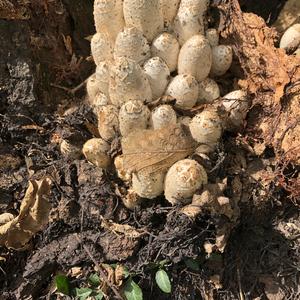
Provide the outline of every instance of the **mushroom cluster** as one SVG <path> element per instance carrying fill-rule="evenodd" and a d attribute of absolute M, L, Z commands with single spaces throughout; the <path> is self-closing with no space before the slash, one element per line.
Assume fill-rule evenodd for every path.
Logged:
<path fill-rule="evenodd" d="M 230 45 L 219 45 L 219 35 L 216 29 L 207 27 L 208 0 L 94 0 L 94 15 L 96 32 L 91 41 L 91 50 L 96 66 L 96 71 L 88 80 L 87 85 L 88 101 L 98 118 L 98 126 L 100 138 L 93 138 L 85 143 L 82 151 L 87 160 L 99 167 L 107 169 L 114 165 L 120 178 L 127 182 L 130 187 L 139 197 L 152 199 L 164 193 L 167 200 L 172 204 L 186 204 L 191 203 L 194 193 L 199 192 L 208 181 L 207 174 L 203 166 L 191 158 L 191 152 L 178 150 L 175 154 L 171 152 L 176 142 L 164 141 L 164 136 L 168 131 L 191 137 L 196 146 L 194 150 L 206 154 L 215 151 L 224 130 L 235 130 L 243 124 L 248 108 L 248 102 L 245 91 L 237 90 L 221 98 L 219 86 L 214 79 L 225 74 L 231 66 L 233 53 Z M 142 168 L 138 170 L 126 168 L 126 161 L 122 155 L 113 158 L 109 156 L 110 143 L 116 138 L 130 140 L 131 135 L 142 130 L 141 140 L 137 147 L 148 138 L 147 132 L 157 133 L 157 140 L 151 139 L 149 152 L 158 157 L 163 150 L 167 152 L 163 164 L 164 168 Z M 216 101 L 228 115 L 225 122 L 218 114 Z M 163 149 L 155 153 L 155 142 Z M 147 151 L 142 161 L 150 158 Z"/>

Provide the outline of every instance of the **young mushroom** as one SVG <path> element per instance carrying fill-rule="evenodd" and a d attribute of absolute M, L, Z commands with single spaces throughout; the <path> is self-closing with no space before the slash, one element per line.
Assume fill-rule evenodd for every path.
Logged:
<path fill-rule="evenodd" d="M 173 78 L 169 85 L 168 86 L 166 91 L 166 95 L 168 95 L 176 99 L 176 103 L 175 106 L 182 109 L 190 109 L 196 104 L 198 97 L 199 92 L 199 88 L 197 80 L 191 75 L 187 74 L 180 74 Z"/>
<path fill-rule="evenodd" d="M 170 73 L 169 69 L 166 63 L 159 57 L 152 57 L 145 63 L 143 68 L 145 73 L 147 76 L 152 92 L 152 99 L 155 100 L 163 95 L 169 81 Z"/>
<path fill-rule="evenodd" d="M 118 117 L 119 111 L 117 107 L 113 105 L 104 105 L 106 106 L 102 106 L 99 108 L 98 117 L 98 130 L 100 135 L 104 140 L 109 142 L 111 141 L 118 135 L 119 131 L 119 121 Z"/>
<path fill-rule="evenodd" d="M 180 48 L 179 44 L 177 40 L 172 34 L 165 32 L 163 32 L 155 38 L 153 42 L 151 47 L 151 51 L 153 56 L 157 56 L 163 59 L 168 66 L 170 71 L 171 72 L 176 71 L 177 67 L 178 56 Z"/>
<path fill-rule="evenodd" d="M 145 36 L 150 43 L 158 33 L 162 31 L 164 25 L 163 20 L 162 12 L 160 4 L 160 0 L 124 0 L 123 5 L 124 16 L 125 22 L 127 27 L 135 27 L 141 31 Z"/>
<path fill-rule="evenodd" d="M 212 54 L 211 47 L 208 41 L 204 36 L 200 35 L 196 35 L 191 38 L 185 42 L 181 49 L 179 53 L 178 62 L 178 74 L 189 74 L 195 77 L 199 82 L 205 79 L 208 75 L 210 71 L 212 63 Z"/>
<path fill-rule="evenodd" d="M 140 66 L 134 61 L 124 57 L 116 59 L 115 64 L 112 66 L 111 71 L 109 86 L 109 92 L 110 98 L 112 103 L 118 107 L 122 106 L 125 102 L 132 100 L 138 100 L 148 102 L 152 102 L 152 93 L 150 85 L 148 79 L 146 75 Z"/>
<path fill-rule="evenodd" d="M 160 105 L 152 111 L 151 118 L 151 122 L 153 129 L 159 129 L 168 125 L 172 124 L 176 124 L 177 120 L 177 117 L 175 112 L 173 108 L 169 105 Z"/>
<path fill-rule="evenodd" d="M 151 55 L 150 51 L 150 47 L 146 39 L 141 31 L 134 27 L 125 28 L 125 29 L 119 33 L 116 39 L 114 50 L 114 58 L 116 59 L 120 57 L 125 57 L 133 60 L 140 65 L 144 63 Z"/>
<path fill-rule="evenodd" d="M 197 142 L 201 144 L 203 153 L 207 153 L 213 151 L 219 140 L 221 136 L 222 132 L 222 124 L 221 120 L 216 111 L 212 110 L 205 110 L 196 115 L 191 121 L 189 125 L 190 131 L 193 137 Z"/>
<path fill-rule="evenodd" d="M 114 42 L 118 33 L 122 30 L 124 26 L 123 7 L 123 0 L 94 0 L 94 17 L 96 29 L 97 32 L 105 33 L 109 35 L 110 40 Z"/>
<path fill-rule="evenodd" d="M 131 100 L 122 105 L 119 112 L 119 120 L 120 132 L 122 136 L 125 136 L 134 131 L 141 129 L 145 129 L 147 128 L 150 116 L 150 111 L 147 106 L 142 103 L 141 101 L 137 100 Z"/>
<path fill-rule="evenodd" d="M 233 56 L 231 47 L 226 45 L 219 45 L 217 46 L 212 48 L 212 64 L 211 68 L 210 73 L 213 76 L 219 76 L 223 75 L 227 72 L 230 67 L 232 63 L 232 58 Z"/>
<path fill-rule="evenodd" d="M 300 24 L 294 24 L 286 30 L 281 38 L 280 43 L 280 48 L 282 48 L 287 50 L 292 49 L 292 50 L 300 46 Z"/>
<path fill-rule="evenodd" d="M 205 170 L 199 163 L 194 160 L 189 159 L 185 159 L 177 162 L 169 169 L 165 178 L 164 189 L 165 196 L 168 201 L 173 205 L 180 204 L 186 204 L 191 202 L 193 194 L 198 190 L 205 184 L 207 183 L 207 175 Z"/>
<path fill-rule="evenodd" d="M 228 119 L 225 125 L 226 129 L 231 130 L 239 129 L 242 126 L 247 114 L 249 107 L 249 103 L 247 98 L 247 94 L 245 91 L 241 90 L 238 90 L 231 92 L 226 95 L 222 98 L 222 104 L 224 108 L 229 114 Z"/>
<path fill-rule="evenodd" d="M 83 145 L 82 152 L 86 159 L 90 162 L 96 166 L 101 168 L 106 169 L 108 168 L 111 162 L 110 158 L 107 153 L 110 149 L 110 145 L 107 142 L 100 138 L 93 138 L 89 140 Z"/>
<path fill-rule="evenodd" d="M 91 52 L 96 65 L 99 65 L 101 62 L 106 61 L 111 61 L 113 58 L 113 48 L 109 39 L 107 35 L 103 33 L 97 33 L 92 37 L 91 44 Z"/>
<path fill-rule="evenodd" d="M 164 183 L 165 173 L 163 172 L 149 173 L 139 172 L 137 173 L 133 173 L 132 176 L 132 190 L 140 196 L 140 197 L 149 199 L 153 199 L 157 197 L 163 193 L 164 189 Z"/>
<path fill-rule="evenodd" d="M 207 78 L 206 79 L 200 82 L 199 85 L 199 95 L 197 103 L 200 104 L 208 103 L 210 104 L 214 102 L 214 100 L 218 99 L 220 96 L 220 90 L 218 85 L 213 79 Z"/>

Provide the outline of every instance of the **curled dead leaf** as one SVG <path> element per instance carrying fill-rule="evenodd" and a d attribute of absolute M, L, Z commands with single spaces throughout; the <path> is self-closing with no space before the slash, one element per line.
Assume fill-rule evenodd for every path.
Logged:
<path fill-rule="evenodd" d="M 51 205 L 48 201 L 48 197 L 50 193 L 50 180 L 46 178 L 40 181 L 30 181 L 29 185 L 21 205 L 19 215 L 12 219 L 11 215 L 5 220 L 10 220 L 1 226 L 0 224 L 0 245 L 8 248 L 17 249 L 21 249 L 28 243 L 32 236 L 42 229 L 47 224 Z"/>

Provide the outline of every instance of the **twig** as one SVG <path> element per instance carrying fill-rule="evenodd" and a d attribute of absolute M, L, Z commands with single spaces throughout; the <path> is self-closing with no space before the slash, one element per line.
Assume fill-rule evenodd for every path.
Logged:
<path fill-rule="evenodd" d="M 88 78 L 82 82 L 77 86 L 71 89 L 72 88 L 68 88 L 60 85 L 54 84 L 51 83 L 50 86 L 63 90 L 74 96 L 76 93 L 77 92 L 84 87 L 88 79 Z"/>
<path fill-rule="evenodd" d="M 239 296 L 240 300 L 245 300 L 244 294 L 243 294 L 241 281 L 240 270 L 239 265 L 237 268 L 237 275 L 239 290 Z"/>
<path fill-rule="evenodd" d="M 89 250 L 85 244 L 84 245 L 82 241 L 76 232 L 75 236 L 78 241 L 78 242 L 82 244 L 83 248 L 87 254 L 93 262 L 99 271 L 100 275 L 102 279 L 111 289 L 114 293 L 117 298 L 118 299 L 123 300 L 123 298 L 116 287 L 112 284 L 109 281 L 106 275 Z"/>

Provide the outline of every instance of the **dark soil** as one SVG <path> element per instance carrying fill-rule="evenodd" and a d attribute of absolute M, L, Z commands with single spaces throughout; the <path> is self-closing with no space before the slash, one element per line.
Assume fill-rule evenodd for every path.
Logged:
<path fill-rule="evenodd" d="M 270 290 L 283 293 L 283 299 L 300 299 L 299 278 L 300 237 L 299 230 L 300 217 L 298 211 L 288 199 L 285 191 L 271 184 L 264 188 L 256 175 L 263 169 L 272 168 L 273 153 L 267 151 L 258 158 L 248 151 L 242 140 L 231 133 L 224 137 L 223 147 L 216 156 L 206 163 L 208 168 L 217 165 L 211 177 L 227 178 L 229 183 L 226 192 L 227 197 L 239 198 L 241 215 L 237 223 L 231 224 L 232 230 L 224 254 L 218 253 L 208 258 L 203 248 L 204 241 L 214 239 L 216 235 L 216 226 L 228 222 L 224 217 L 202 215 L 193 222 L 178 212 L 179 208 L 170 208 L 164 200 L 160 198 L 132 212 L 124 207 L 117 186 L 122 187 L 115 174 L 105 172 L 86 162 L 83 158 L 74 161 L 63 158 L 59 150 L 59 141 L 62 137 L 75 144 L 79 144 L 93 136 L 93 126 L 97 126 L 95 117 L 85 102 L 85 89 L 78 91 L 75 95 L 57 87 L 73 88 L 84 81 L 95 70 L 90 57 L 89 41 L 85 38 L 93 34 L 92 0 L 34 1 L 29 4 L 14 3 L 16 9 L 22 10 L 22 16 L 8 16 L 0 21 L 0 212 L 17 213 L 28 184 L 28 179 L 39 179 L 46 175 L 52 178 L 51 203 L 52 207 L 50 221 L 46 228 L 33 238 L 25 251 L 16 251 L 0 248 L 0 273 L 0 299 L 51 299 L 61 299 L 53 293 L 53 277 L 59 273 L 68 273 L 72 267 L 81 267 L 83 275 L 79 278 L 70 276 L 73 286 L 79 286 L 85 283 L 88 275 L 93 271 L 94 263 L 122 263 L 137 275 L 135 279 L 143 289 L 145 299 L 240 299 L 270 299 Z M 285 1 L 242 1 L 242 8 L 262 16 L 271 24 L 276 18 Z M 120 224 L 128 224 L 147 232 L 137 239 L 115 233 L 100 226 L 103 217 Z M 165 268 L 172 279 L 172 295 L 162 294 L 154 282 L 154 273 L 162 260 L 166 260 Z M 200 268 L 196 270 L 188 266 L 187 259 L 195 259 Z M 210 276 L 220 274 L 222 287 L 216 288 L 217 283 Z M 115 299 L 113 293 L 109 290 L 109 299 Z M 225 92 L 229 85 L 225 82 L 222 87 Z"/>

